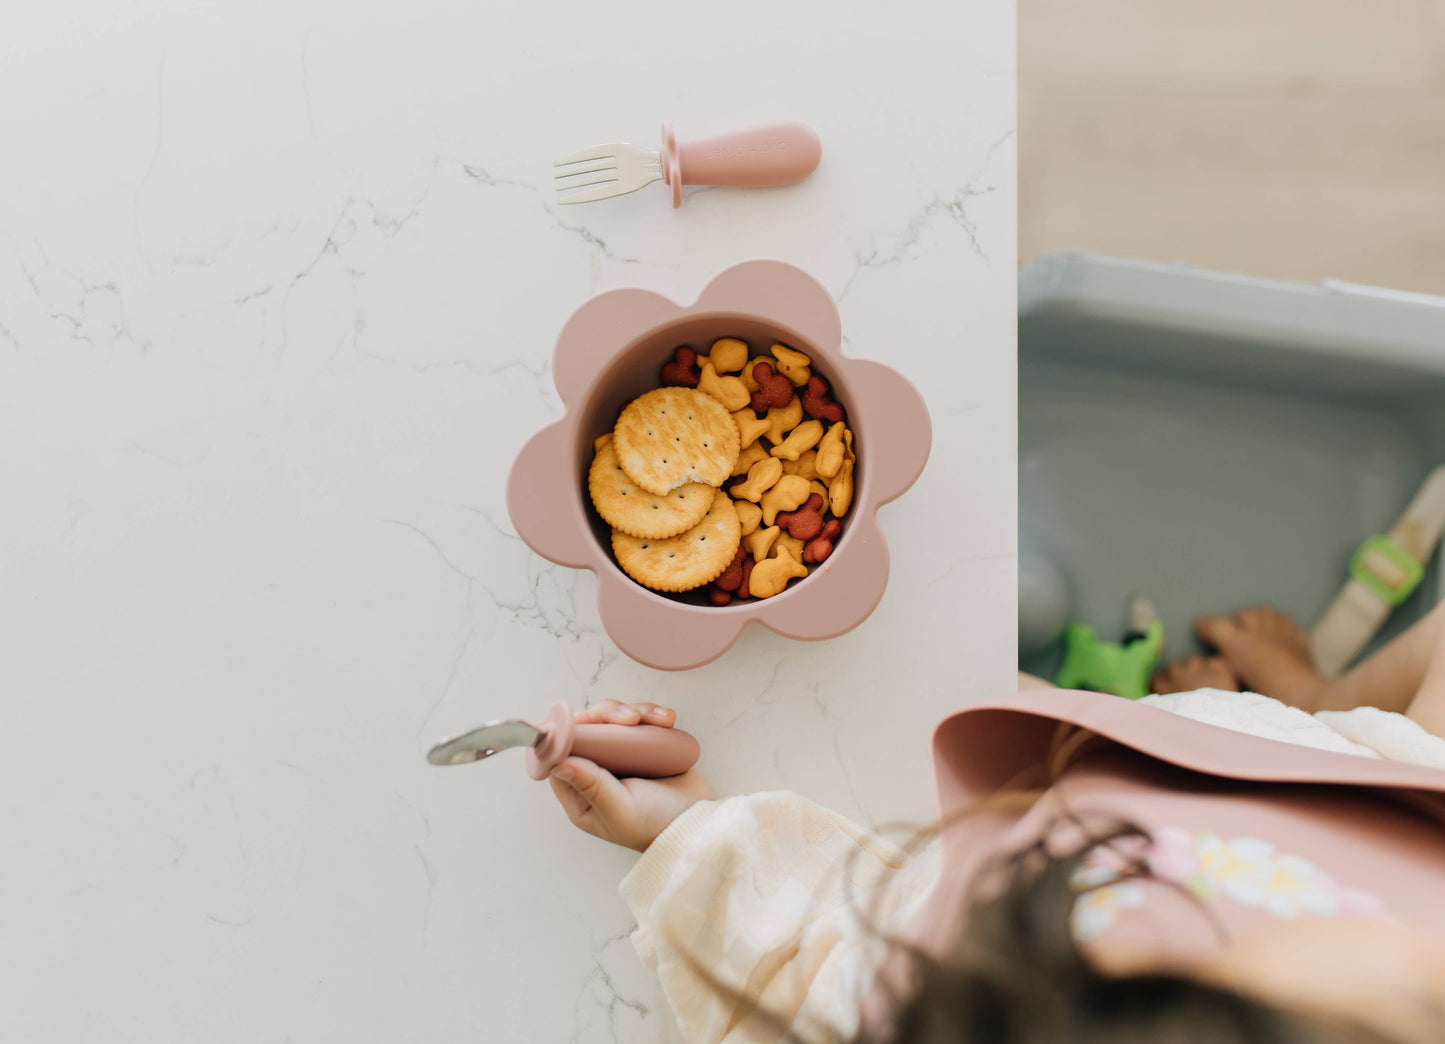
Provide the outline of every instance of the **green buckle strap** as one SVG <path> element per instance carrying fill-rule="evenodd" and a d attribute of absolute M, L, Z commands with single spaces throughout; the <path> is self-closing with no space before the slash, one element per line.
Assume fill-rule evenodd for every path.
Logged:
<path fill-rule="evenodd" d="M 1423 566 L 1394 543 L 1387 536 L 1377 535 L 1366 539 L 1355 552 L 1350 563 L 1350 575 L 1392 608 L 1398 606 L 1410 596 L 1422 581 L 1424 574 Z M 1365 560 L 1372 554 L 1378 554 L 1386 559 L 1404 574 L 1403 579 L 1393 585 L 1368 567 Z"/>

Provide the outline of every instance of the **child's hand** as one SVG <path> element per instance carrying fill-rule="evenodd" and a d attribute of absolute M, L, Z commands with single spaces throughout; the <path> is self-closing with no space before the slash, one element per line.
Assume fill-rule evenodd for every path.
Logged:
<path fill-rule="evenodd" d="M 711 787 L 695 767 L 678 776 L 658 780 L 630 778 L 620 780 L 588 759 L 572 756 L 564 760 L 550 774 L 549 783 L 571 822 L 582 830 L 604 840 L 642 852 L 679 815 L 697 801 L 713 798 Z M 605 700 L 576 714 L 576 722 L 628 725 L 645 724 L 673 727 L 676 712 L 648 703 L 625 705 L 613 700 Z"/>

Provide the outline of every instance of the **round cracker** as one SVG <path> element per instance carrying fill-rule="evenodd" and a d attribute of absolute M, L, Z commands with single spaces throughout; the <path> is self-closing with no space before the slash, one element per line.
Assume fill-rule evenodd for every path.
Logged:
<path fill-rule="evenodd" d="M 612 536 L 614 554 L 623 570 L 640 584 L 657 591 L 669 592 L 686 591 L 706 584 L 717 578 L 732 562 L 740 545 L 740 524 L 730 498 L 722 490 L 716 490 L 707 513 L 698 524 L 684 533 L 665 539 L 638 538 L 614 529 Z"/>
<path fill-rule="evenodd" d="M 728 477 L 740 451 L 740 437 L 736 423 L 726 409 L 712 397 L 694 389 L 682 387 L 661 387 L 639 396 L 624 409 L 614 429 L 613 445 L 623 470 L 641 489 L 662 496 L 688 482 L 700 482 L 719 487 Z"/>
<path fill-rule="evenodd" d="M 682 533 L 696 525 L 706 514 L 713 500 L 713 488 L 702 483 L 686 483 L 662 497 L 640 489 L 627 475 L 619 463 L 611 439 L 596 451 L 588 476 L 589 494 L 599 514 L 612 527 L 634 536 L 648 538 L 665 538 Z"/>

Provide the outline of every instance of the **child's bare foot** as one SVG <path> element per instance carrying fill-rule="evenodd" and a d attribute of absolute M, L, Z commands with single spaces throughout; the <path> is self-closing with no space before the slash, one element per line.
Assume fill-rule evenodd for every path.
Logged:
<path fill-rule="evenodd" d="M 1308 636 L 1290 617 L 1269 607 L 1257 607 L 1239 611 L 1230 616 L 1205 616 L 1196 621 L 1196 632 L 1201 641 L 1217 649 L 1229 669 L 1247 688 L 1310 712 L 1317 711 L 1325 683 L 1311 663 Z"/>
<path fill-rule="evenodd" d="M 1164 667 L 1152 679 L 1150 692 L 1157 694 L 1164 694 L 1210 688 L 1228 691 L 1241 691 L 1240 682 L 1222 658 L 1195 655 Z"/>

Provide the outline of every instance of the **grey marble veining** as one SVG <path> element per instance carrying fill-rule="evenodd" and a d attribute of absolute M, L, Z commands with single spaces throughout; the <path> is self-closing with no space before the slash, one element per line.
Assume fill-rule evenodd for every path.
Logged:
<path fill-rule="evenodd" d="M 707 12 L 668 5 L 346 5 L 323 1 L 238 7 L 63 3 L 28 9 L 0 45 L 0 89 L 17 104 L 0 116 L 0 635 L 0 772 L 9 897 L 0 1038 L 33 1041 L 671 1041 L 666 1004 L 632 950 L 616 885 L 633 858 L 574 831 L 516 758 L 445 771 L 423 762 L 430 741 L 496 716 L 540 717 L 552 700 L 651 699 L 678 707 L 720 792 L 792 787 L 872 823 L 929 816 L 928 726 L 952 707 L 1011 687 L 1015 534 L 1013 5 L 895 4 L 880 25 L 750 0 Z M 884 359 L 920 384 L 935 422 L 934 457 L 915 488 L 881 513 L 893 555 L 889 592 L 868 622 L 842 639 L 805 646 L 753 629 L 719 662 L 684 674 L 660 674 L 623 657 L 599 627 L 593 577 L 541 561 L 515 537 L 502 496 L 509 461 L 529 434 L 560 412 L 547 360 L 561 323 L 592 292 L 635 284 L 689 300 L 719 267 L 749 256 L 778 256 L 814 272 L 839 299 L 849 353 Z M 659 187 L 603 203 L 562 209 L 550 195 L 550 158 L 600 139 L 653 144 L 664 117 L 686 134 L 759 118 L 805 118 L 823 137 L 824 163 L 804 185 L 773 191 L 694 190 L 675 212 Z"/>

